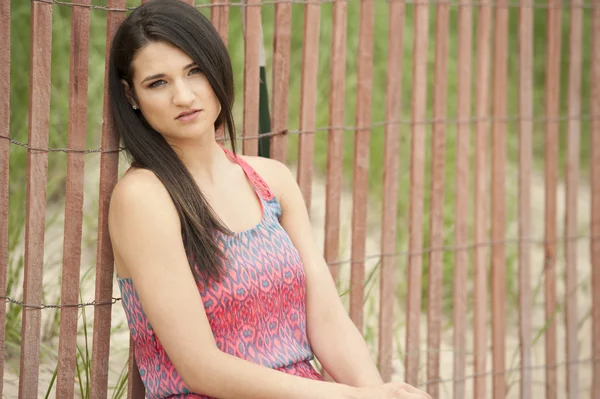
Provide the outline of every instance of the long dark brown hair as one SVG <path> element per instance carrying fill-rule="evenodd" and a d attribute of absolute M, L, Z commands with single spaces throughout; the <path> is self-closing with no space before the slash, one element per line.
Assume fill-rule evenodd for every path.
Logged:
<path fill-rule="evenodd" d="M 120 26 L 112 42 L 109 65 L 109 102 L 113 127 L 120 136 L 127 155 L 133 166 L 150 170 L 157 176 L 170 194 L 180 219 L 183 243 L 191 266 L 196 265 L 202 277 L 220 278 L 223 270 L 223 254 L 214 237 L 216 231 L 229 232 L 212 210 L 195 181 L 176 153 L 159 132 L 153 129 L 140 112 L 134 110 L 128 100 L 121 80 L 125 80 L 133 89 L 133 73 L 132 62 L 138 50 L 153 42 L 162 42 L 175 46 L 187 54 L 197 65 L 205 75 L 221 105 L 221 111 L 215 122 L 215 130 L 223 125 L 226 129 L 235 154 L 235 131 L 232 114 L 234 95 L 233 74 L 228 52 L 220 37 L 209 21 L 195 8 L 178 0 L 153 0 L 135 9 Z"/>

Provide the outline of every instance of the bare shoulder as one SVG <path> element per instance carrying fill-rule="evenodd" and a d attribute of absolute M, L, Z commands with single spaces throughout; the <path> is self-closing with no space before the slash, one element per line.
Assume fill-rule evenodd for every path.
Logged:
<path fill-rule="evenodd" d="M 130 232 L 136 226 L 158 226 L 166 224 L 175 225 L 179 224 L 179 219 L 173 202 L 167 190 L 158 177 L 151 171 L 144 169 L 136 169 L 128 172 L 116 185 L 111 196 L 108 222 L 111 235 L 118 237 L 117 231 L 126 230 Z"/>
<path fill-rule="evenodd" d="M 122 277 L 133 275 L 141 270 L 151 270 L 151 261 L 147 260 L 141 264 L 138 260 L 154 252 L 154 259 L 160 258 L 158 251 L 161 245 L 171 248 L 177 248 L 181 246 L 180 221 L 174 204 L 168 192 L 162 183 L 154 173 L 148 170 L 137 169 L 130 171 L 118 182 L 113 191 L 110 202 L 108 220 L 108 226 L 118 274 Z"/>
<path fill-rule="evenodd" d="M 286 190 L 290 184 L 295 185 L 295 179 L 289 168 L 282 162 L 269 158 L 254 156 L 246 156 L 244 155 L 240 157 L 247 162 L 265 181 L 279 199 Z"/>
<path fill-rule="evenodd" d="M 116 185 L 111 196 L 111 209 L 125 207 L 134 207 L 148 202 L 165 204 L 171 202 L 167 190 L 157 176 L 151 171 L 144 169 L 134 169 L 129 171 L 126 175 L 122 177 Z"/>

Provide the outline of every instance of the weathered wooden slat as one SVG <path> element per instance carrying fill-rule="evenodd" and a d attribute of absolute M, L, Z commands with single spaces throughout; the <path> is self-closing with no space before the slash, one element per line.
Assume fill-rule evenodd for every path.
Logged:
<path fill-rule="evenodd" d="M 384 254 L 381 259 L 380 298 L 378 365 L 383 381 L 390 382 L 393 372 L 392 364 L 393 348 L 395 287 L 396 283 L 395 274 L 397 262 L 397 257 L 384 255 L 394 253 L 396 249 L 397 228 L 399 161 L 398 157 L 400 132 L 399 124 L 391 123 L 400 117 L 400 112 L 402 73 L 403 34 L 405 13 L 405 5 L 400 2 L 389 2 L 389 9 L 388 54 L 386 80 L 386 119 L 389 123 L 385 126 L 383 188 L 382 211 L 381 244 L 381 252 Z"/>
<path fill-rule="evenodd" d="M 211 4 L 213 5 L 210 10 L 210 14 L 211 22 L 219 34 L 226 47 L 228 43 L 228 28 L 229 12 L 229 8 L 227 0 L 211 0 Z M 217 129 L 216 134 L 217 139 L 222 141 L 224 139 L 225 131 L 224 125 Z M 224 5 L 214 6 L 218 4 L 222 4 Z"/>
<path fill-rule="evenodd" d="M 9 207 L 9 151 L 10 145 L 8 140 L 0 137 L 0 297 L 6 296 L 8 267 L 8 229 Z M 0 134 L 8 137 L 10 124 L 10 44 L 11 40 L 10 31 L 10 1 L 0 2 L 0 37 L 5 38 L 0 44 L 0 93 L 5 93 L 0 99 Z M 0 353 L 4 353 L 5 345 L 6 299 L 0 299 Z M 2 397 L 4 381 L 4 355 L 0 359 L 0 395 Z"/>
<path fill-rule="evenodd" d="M 211 22 L 219 34 L 226 46 L 228 45 L 228 40 L 229 4 L 227 0 L 210 0 L 213 5 L 210 10 L 210 14 Z"/>
<path fill-rule="evenodd" d="M 467 289 L 469 258 L 469 253 L 467 249 L 469 238 L 469 221 L 468 210 L 469 206 L 470 134 L 471 126 L 469 122 L 471 116 L 470 112 L 471 106 L 472 8 L 467 6 L 458 8 L 458 56 L 457 65 L 458 73 L 457 114 L 456 163 L 455 172 L 456 176 L 455 193 L 455 246 L 454 287 L 453 303 L 454 307 L 454 334 L 453 338 L 454 356 L 454 398 L 465 398 L 466 357 L 467 349 L 466 343 L 467 325 Z"/>
<path fill-rule="evenodd" d="M 578 348 L 578 293 L 577 250 L 578 242 L 575 238 L 578 232 L 578 220 L 577 216 L 578 208 L 581 122 L 581 84 L 582 62 L 582 0 L 571 0 L 569 45 L 568 96 L 567 151 L 566 178 L 566 184 L 565 247 L 565 314 L 566 336 L 566 389 L 567 397 L 571 399 L 579 398 L 579 385 L 578 360 L 580 355 Z"/>
<path fill-rule="evenodd" d="M 427 73 L 429 3 L 419 2 L 414 5 L 413 77 L 412 98 L 412 118 L 410 176 L 409 245 L 408 268 L 407 279 L 408 283 L 407 306 L 407 322 L 405 368 L 405 381 L 412 385 L 417 385 L 418 377 L 420 350 L 420 330 L 423 238 L 423 212 L 425 169 L 425 147 L 427 130 L 425 124 L 427 105 Z"/>
<path fill-rule="evenodd" d="M 210 10 L 210 14 L 211 22 L 219 34 L 226 47 L 228 44 L 228 32 L 229 10 L 229 6 L 227 0 L 210 0 L 213 5 Z M 225 135 L 225 130 L 224 126 L 217 129 L 216 134 L 217 139 L 223 140 Z M 217 4 L 224 4 L 219 6 L 213 6 Z"/>
<path fill-rule="evenodd" d="M 431 183 L 430 206 L 430 238 L 429 247 L 433 249 L 429 253 L 427 302 L 428 306 L 427 315 L 427 392 L 434 398 L 439 398 L 440 358 L 442 315 L 442 297 L 443 251 L 439 250 L 444 244 L 443 232 L 444 228 L 445 164 L 447 97 L 448 75 L 447 76 L 449 25 L 449 2 L 438 2 L 436 8 L 435 58 L 434 75 L 433 110 L 433 118 L 431 146 Z"/>
<path fill-rule="evenodd" d="M 288 107 L 290 63 L 291 29 L 291 17 L 292 11 L 291 4 L 287 3 L 279 3 L 275 5 L 275 21 L 273 51 L 273 75 L 272 104 L 271 108 L 272 114 L 272 119 L 271 128 L 273 132 L 282 132 L 287 128 L 288 118 Z M 288 156 L 286 151 L 287 141 L 285 135 L 276 135 L 271 138 L 271 158 L 284 162 Z"/>
<path fill-rule="evenodd" d="M 338 266 L 335 262 L 339 261 L 340 208 L 342 185 L 343 151 L 343 132 L 345 95 L 346 54 L 347 4 L 346 0 L 337 0 L 333 5 L 332 26 L 332 36 L 330 66 L 329 124 L 328 139 L 325 225 L 324 256 L 329 265 L 330 271 L 334 280 L 338 280 Z"/>
<path fill-rule="evenodd" d="M 488 209 L 489 194 L 488 179 L 488 163 L 489 111 L 490 97 L 489 88 L 491 52 L 490 44 L 491 34 L 491 3 L 482 2 L 478 8 L 477 19 L 477 38 L 475 84 L 475 101 L 474 108 L 476 119 L 475 127 L 474 182 L 474 242 L 473 271 L 474 281 L 473 294 L 474 300 L 473 325 L 474 329 L 473 350 L 474 354 L 473 365 L 473 398 L 483 398 L 486 394 L 486 381 L 485 377 L 487 354 L 487 274 L 488 259 L 487 254 L 487 247 L 483 244 L 488 241 L 487 227 L 489 218 Z"/>
<path fill-rule="evenodd" d="M 129 348 L 130 346 L 128 361 L 128 384 L 127 399 L 145 399 L 145 388 L 142 382 L 138 367 L 136 362 L 133 347 L 134 349 L 134 340 L 130 335 Z"/>
<path fill-rule="evenodd" d="M 312 186 L 314 151 L 314 136 L 316 113 L 317 91 L 318 54 L 320 26 L 320 3 L 306 3 L 304 13 L 304 30 L 301 83 L 300 118 L 300 129 L 302 133 L 299 138 L 299 144 L 297 180 L 304 198 L 309 214 L 311 209 Z"/>
<path fill-rule="evenodd" d="M 51 78 L 50 74 L 51 60 L 52 12 L 51 5 L 47 3 L 32 2 L 31 7 L 31 25 L 29 125 L 28 145 L 37 148 L 48 148 Z M 24 286 L 23 301 L 30 305 L 40 305 L 42 300 L 42 283 L 47 181 L 48 153 L 44 151 L 28 150 L 28 163 L 24 271 Z M 22 333 L 19 384 L 19 399 L 38 397 L 38 383 L 41 317 L 41 309 L 23 307 L 22 313 Z"/>
<path fill-rule="evenodd" d="M 85 154 L 69 152 L 67 156 L 66 196 L 65 214 L 64 234 L 61 305 L 77 303 L 79 299 L 79 286 L 83 211 Z M 69 112 L 68 149 L 84 150 L 86 141 L 88 68 L 90 26 L 90 9 L 85 7 L 74 7 L 71 14 Z M 78 308 L 67 307 L 60 310 L 60 327 L 56 395 L 61 398 L 72 398 L 74 394 L 74 385 L 76 358 Z M 90 5 L 90 0 L 82 0 L 82 4 Z"/>
<path fill-rule="evenodd" d="M 114 259 L 108 229 L 108 212 L 110 196 L 117 180 L 118 168 L 118 152 L 103 152 L 101 156 L 98 213 L 98 227 L 96 273 L 95 300 L 98 303 L 110 302 L 112 297 Z M 91 387 L 90 391 L 92 399 L 106 399 L 108 382 L 108 363 L 110 348 L 111 305 L 95 306 L 94 317 L 92 350 Z M 117 133 L 112 129 L 108 103 L 108 56 L 105 66 L 105 79 L 103 113 L 102 140 L 101 147 L 103 151 L 114 151 L 119 149 L 119 138 Z M 125 18 L 125 13 L 114 11 L 107 11 L 107 20 L 106 54 L 109 54 L 112 41 L 118 27 Z M 123 8 L 126 4 L 125 0 L 109 0 L 108 7 L 113 8 Z"/>
<path fill-rule="evenodd" d="M 257 137 L 259 130 L 259 88 L 260 76 L 259 63 L 261 32 L 261 17 L 260 0 L 246 0 L 245 6 L 244 59 L 244 97 L 243 126 L 243 137 Z M 243 153 L 246 155 L 258 155 L 258 139 L 245 139 L 243 142 Z"/>
<path fill-rule="evenodd" d="M 145 395 L 145 389 L 143 385 L 136 362 L 135 364 L 134 351 L 134 341 L 130 336 L 130 341 L 128 371 L 128 384 L 127 399 L 144 399 Z M 216 133 L 217 137 L 223 138 L 223 129 L 218 129 Z M 142 0 L 142 4 L 146 3 L 150 0 Z"/>
<path fill-rule="evenodd" d="M 359 36 L 358 51 L 356 107 L 356 122 L 354 158 L 352 230 L 350 316 L 359 330 L 363 329 L 363 304 L 364 298 L 366 231 L 369 158 L 369 141 L 371 117 L 371 109 L 373 62 L 374 16 L 374 5 L 372 0 L 362 0 L 360 7 Z"/>
<path fill-rule="evenodd" d="M 590 97 L 590 113 L 595 117 L 591 118 L 590 146 L 591 150 L 590 159 L 590 186 L 591 190 L 590 223 L 591 289 L 592 326 L 591 341 L 592 354 L 591 399 L 600 397 L 600 119 L 596 116 L 600 115 L 600 0 L 593 0 L 592 21 L 592 31 L 590 69 L 590 80 L 591 84 Z"/>
<path fill-rule="evenodd" d="M 519 339 L 521 360 L 520 397 L 523 399 L 532 397 L 531 351 L 532 341 L 532 331 L 531 322 L 532 318 L 531 277 L 530 267 L 531 259 L 531 246 L 529 241 L 531 237 L 531 196 L 533 110 L 533 13 L 530 0 L 521 0 L 519 12 L 519 209 L 518 213 L 519 227 Z"/>
<path fill-rule="evenodd" d="M 491 206 L 491 236 L 493 244 L 491 253 L 492 269 L 491 290 L 492 302 L 492 361 L 493 381 L 493 399 L 504 398 L 506 393 L 505 359 L 506 307 L 506 257 L 504 244 L 506 227 L 506 191 L 505 187 L 506 175 L 506 107 L 507 85 L 508 0 L 501 0 L 496 3 L 497 7 L 495 11 L 493 96 L 492 103 L 492 184 L 491 193 L 492 197 Z"/>
<path fill-rule="evenodd" d="M 560 85 L 561 43 L 562 12 L 560 0 L 548 0 L 547 28 L 546 77 L 546 111 L 545 184 L 545 260 L 544 264 L 545 274 L 545 315 L 546 319 L 545 348 L 546 354 L 545 361 L 547 365 L 546 372 L 546 399 L 557 399 L 557 377 L 556 373 L 557 354 L 556 350 L 557 340 L 557 333 L 556 314 L 557 310 L 556 295 L 557 208 L 558 155 L 559 141 L 559 125 L 560 99 L 559 95 Z"/>

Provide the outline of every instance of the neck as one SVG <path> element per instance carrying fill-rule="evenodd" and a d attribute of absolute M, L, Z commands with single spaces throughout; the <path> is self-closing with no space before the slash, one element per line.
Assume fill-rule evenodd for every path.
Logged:
<path fill-rule="evenodd" d="M 229 162 L 226 155 L 221 146 L 216 141 L 213 136 L 205 140 L 199 139 L 192 142 L 173 144 L 172 145 L 177 154 L 199 185 L 203 183 L 212 184 L 220 179 L 218 179 Z"/>

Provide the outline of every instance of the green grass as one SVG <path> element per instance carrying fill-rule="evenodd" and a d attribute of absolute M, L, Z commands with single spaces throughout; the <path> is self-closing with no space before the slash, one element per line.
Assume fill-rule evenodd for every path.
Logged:
<path fill-rule="evenodd" d="M 88 327 L 90 323 L 87 319 L 85 307 L 80 312 L 82 322 L 81 333 L 84 340 L 83 346 L 78 344 L 76 348 L 76 360 L 75 381 L 77 389 L 78 397 L 82 399 L 89 399 L 91 392 L 92 355 L 90 344 L 91 336 L 89 336 Z M 109 387 L 112 392 L 111 399 L 119 399 L 125 397 L 127 392 L 128 372 L 128 363 L 125 362 L 114 385 Z M 58 365 L 55 369 L 46 392 L 45 398 L 50 398 L 55 384 L 58 370 Z M 81 303 L 83 299 L 80 294 Z"/>

